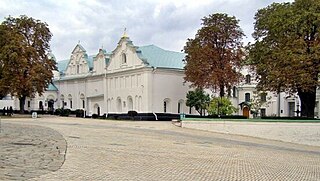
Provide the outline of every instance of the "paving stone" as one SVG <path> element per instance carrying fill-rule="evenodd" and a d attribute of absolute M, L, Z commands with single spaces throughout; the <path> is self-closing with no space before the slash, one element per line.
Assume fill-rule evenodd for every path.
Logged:
<path fill-rule="evenodd" d="M 320 180 L 320 148 L 316 147 L 238 136 L 213 133 L 176 127 L 168 122 L 150 122 L 116 121 L 87 119 L 65 118 L 53 118 L 39 119 L 33 120 L 29 119 L 9 120 L 15 123 L 25 126 L 34 125 L 44 125 L 59 132 L 65 139 L 65 144 L 58 146 L 59 154 L 53 149 L 44 149 L 53 157 L 63 154 L 64 158 L 58 157 L 53 160 L 65 161 L 59 169 L 57 164 L 41 155 L 41 164 L 44 168 L 50 166 L 58 170 L 50 172 L 47 168 L 45 175 L 42 170 L 34 170 L 42 173 L 38 175 L 24 173 L 24 176 L 33 177 L 29 180 L 130 180 L 202 180 L 260 180 L 264 181 L 275 180 Z M 56 142 L 51 139 L 46 142 L 52 144 Z M 37 146 L 46 144 L 42 142 Z"/>

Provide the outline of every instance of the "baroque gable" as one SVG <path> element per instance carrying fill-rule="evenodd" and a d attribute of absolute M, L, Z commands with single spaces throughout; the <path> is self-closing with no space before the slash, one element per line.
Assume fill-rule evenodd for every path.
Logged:
<path fill-rule="evenodd" d="M 124 71 L 137 68 L 142 67 L 144 66 L 144 62 L 138 57 L 137 52 L 138 47 L 134 46 L 132 42 L 129 38 L 130 37 L 122 37 L 119 42 L 117 47 L 116 48 L 112 53 L 110 57 L 110 61 L 108 66 L 107 67 L 107 72 L 117 72 Z"/>
<path fill-rule="evenodd" d="M 69 63 L 68 63 L 65 74 L 68 75 L 72 75 L 85 74 L 89 72 L 89 69 L 88 60 L 90 57 L 86 54 L 86 50 L 79 44 L 78 43 L 72 52 Z"/>

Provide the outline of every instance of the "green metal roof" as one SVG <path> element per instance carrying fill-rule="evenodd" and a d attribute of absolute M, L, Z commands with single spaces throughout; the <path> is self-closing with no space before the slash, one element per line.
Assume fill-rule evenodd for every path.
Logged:
<path fill-rule="evenodd" d="M 45 90 L 50 91 L 58 91 L 58 88 L 52 83 L 51 83 L 47 86 L 49 87 Z"/>
<path fill-rule="evenodd" d="M 184 64 L 183 59 L 185 58 L 185 54 L 183 53 L 165 50 L 161 48 L 154 45 L 147 45 L 149 46 L 144 46 L 138 47 L 137 52 L 139 58 L 143 60 L 149 67 L 154 67 L 171 68 L 182 69 L 184 68 Z"/>
<path fill-rule="evenodd" d="M 59 72 L 65 72 L 66 69 L 70 60 L 68 59 L 66 60 L 57 61 L 57 67 Z"/>

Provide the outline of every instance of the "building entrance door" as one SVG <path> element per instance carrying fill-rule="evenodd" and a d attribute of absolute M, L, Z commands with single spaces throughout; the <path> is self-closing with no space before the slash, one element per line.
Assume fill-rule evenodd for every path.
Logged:
<path fill-rule="evenodd" d="M 248 119 L 249 117 L 249 108 L 248 107 L 244 107 L 243 110 L 243 116 L 247 117 Z"/>

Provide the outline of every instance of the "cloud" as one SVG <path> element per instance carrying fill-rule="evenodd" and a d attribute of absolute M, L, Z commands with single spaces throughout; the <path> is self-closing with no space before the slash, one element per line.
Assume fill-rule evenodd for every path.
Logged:
<path fill-rule="evenodd" d="M 199 1 L 187 0 L 137 0 L 133 1 L 115 0 L 106 1 L 102 0 L 56 0 L 38 1 L 2 0 L 0 3 L 0 17 L 6 17 L 9 15 L 16 17 L 23 14 L 33 17 L 47 23 L 53 35 L 51 46 L 53 52 L 58 60 L 68 59 L 72 50 L 79 41 L 90 55 L 97 53 L 99 48 L 103 47 L 110 51 L 114 50 L 126 26 L 129 35 L 135 45 L 141 45 L 154 44 L 169 50 L 180 51 L 188 38 L 193 38 L 199 28 L 201 28 L 201 18 L 210 14 L 220 12 L 236 16 L 240 21 L 240 26 L 248 37 L 245 41 L 252 40 L 250 35 L 253 31 L 253 18 L 257 9 L 265 7 L 273 2 L 284 2 L 267 0 L 263 1 L 249 0 L 203 0 Z"/>

